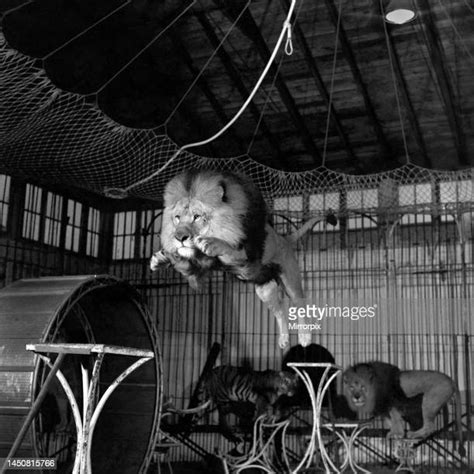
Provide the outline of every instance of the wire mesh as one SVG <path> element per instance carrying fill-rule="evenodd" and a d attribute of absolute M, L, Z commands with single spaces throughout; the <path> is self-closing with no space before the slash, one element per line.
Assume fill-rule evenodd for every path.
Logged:
<path fill-rule="evenodd" d="M 367 306 L 377 308 L 373 319 L 325 318 L 322 330 L 313 334 L 313 341 L 327 348 L 341 366 L 374 359 L 390 362 L 404 369 L 436 369 L 451 376 L 458 384 L 462 397 L 465 431 L 471 426 L 473 365 L 473 238 L 472 205 L 468 197 L 472 182 L 464 178 L 445 182 L 387 184 L 383 192 L 357 188 L 320 190 L 278 197 L 270 201 L 277 230 L 284 235 L 290 233 L 310 217 L 332 211 L 339 221 L 336 226 L 322 220 L 298 242 L 296 249 L 308 302 L 321 308 Z M 115 214 L 115 260 L 81 255 L 49 245 L 39 236 L 37 241 L 1 239 L 0 262 L 3 283 L 26 277 L 63 274 L 110 273 L 129 281 L 143 292 L 155 317 L 163 354 L 165 396 L 170 396 L 178 407 L 187 407 L 213 342 L 219 342 L 222 348 L 216 364 L 251 365 L 255 370 L 280 369 L 283 354 L 276 344 L 277 330 L 274 319 L 256 296 L 253 286 L 221 272 L 214 272 L 204 290 L 196 294 L 171 267 L 152 274 L 148 267 L 149 255 L 157 248 L 161 209 Z M 449 454 L 453 449 L 453 439 L 442 433 L 428 446 L 419 447 L 417 463 L 431 472 L 443 472 L 456 466 Z M 393 454 L 393 446 L 382 438 L 382 423 L 378 421 L 371 436 L 365 437 L 357 455 L 364 464 L 384 464 Z M 211 453 L 216 446 L 229 447 L 216 432 L 216 417 L 213 413 L 199 423 L 191 439 Z M 188 447 L 179 447 L 172 452 L 173 460 L 197 460 L 201 456 Z M 38 214 L 40 221 L 52 215 L 56 202 L 46 200 L 47 211 Z M 287 443 L 296 451 L 301 436 L 293 433 Z M 296 425 L 308 430 L 304 412 Z M 468 461 L 472 466 L 473 452 L 470 444 Z M 296 334 L 291 334 L 291 346 L 297 343 Z M 450 420 L 454 409 L 450 405 Z"/>
<path fill-rule="evenodd" d="M 335 356 L 336 363 L 345 367 L 363 361 L 380 360 L 392 363 L 404 370 L 437 370 L 452 376 L 461 390 L 464 429 L 467 433 L 471 422 L 473 324 L 472 311 L 473 256 L 472 221 L 468 202 L 461 199 L 450 204 L 416 201 L 417 189 L 408 185 L 399 192 L 407 193 L 406 205 L 383 209 L 371 207 L 376 195 L 355 190 L 350 202 L 358 204 L 336 210 L 339 221 L 337 228 L 322 221 L 299 242 L 297 252 L 308 302 L 321 308 L 365 306 L 376 307 L 373 319 L 325 318 L 322 331 L 313 334 L 313 342 L 323 345 Z M 212 343 L 218 342 L 223 346 L 217 364 L 250 365 L 257 370 L 281 368 L 282 353 L 276 343 L 277 330 L 274 319 L 255 295 L 253 286 L 236 280 L 230 275 L 215 273 L 202 294 L 195 294 L 171 268 L 149 277 L 145 284 L 149 301 L 156 313 L 163 339 L 163 357 L 167 382 L 164 388 L 180 407 L 186 407 L 203 367 Z M 417 461 L 419 467 L 435 472 L 461 467 L 448 454 L 454 450 L 453 439 L 442 432 L 435 440 L 442 448 L 432 443 L 418 448 Z M 383 423 L 378 421 L 371 437 L 364 438 L 357 455 L 362 464 L 383 464 L 393 460 L 394 447 L 382 437 Z M 275 202 L 276 228 L 287 234 L 304 220 L 301 210 L 309 196 L 300 199 L 285 199 Z M 203 446 L 226 445 L 218 435 L 197 432 L 192 438 Z M 186 448 L 179 448 L 173 455 L 174 460 L 196 460 L 200 456 Z M 201 430 L 209 429 L 209 424 L 215 428 L 216 417 L 206 418 Z M 300 440 L 295 434 L 288 442 L 295 451 Z M 291 345 L 297 344 L 296 334 L 291 334 Z M 454 419 L 454 407 L 450 405 L 450 420 Z M 472 445 L 468 459 L 472 465 Z M 337 208 L 333 198 L 331 207 Z M 318 198 L 312 202 L 325 202 Z M 443 421 L 437 420 L 440 429 Z"/>

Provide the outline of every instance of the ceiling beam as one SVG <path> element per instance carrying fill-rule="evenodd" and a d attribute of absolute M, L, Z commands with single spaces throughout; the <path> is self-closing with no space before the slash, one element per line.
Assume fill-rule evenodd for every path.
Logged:
<path fill-rule="evenodd" d="M 214 49 L 217 49 L 217 53 L 229 76 L 237 88 L 243 99 L 247 99 L 250 94 L 234 64 L 231 58 L 224 48 L 221 43 L 207 17 L 203 12 L 197 12 L 196 15 L 206 35 Z M 288 169 L 288 163 L 281 151 L 280 145 L 278 141 L 268 128 L 263 118 L 261 113 L 255 103 L 252 100 L 249 105 L 249 109 L 264 136 L 273 149 L 276 163 L 283 169 Z"/>
<path fill-rule="evenodd" d="M 339 40 L 343 54 L 349 65 L 357 87 L 364 101 L 366 111 L 375 133 L 377 140 L 381 147 L 383 156 L 379 157 L 382 159 L 385 157 L 395 161 L 395 158 L 376 113 L 356 61 L 354 54 L 343 25 L 339 25 Z M 333 0 L 324 0 L 331 19 L 335 27 L 337 27 L 339 14 Z"/>
<path fill-rule="evenodd" d="M 393 65 L 393 70 L 400 94 L 405 112 L 406 112 L 410 128 L 410 134 L 414 137 L 418 147 L 421 159 L 420 165 L 431 168 L 432 162 L 427 152 L 426 145 L 420 127 L 416 112 L 415 112 L 412 101 L 409 95 L 407 85 L 400 62 L 398 53 L 397 53 L 392 35 L 389 27 L 385 26 L 382 19 L 384 14 L 380 1 L 375 0 L 378 6 L 378 11 L 381 19 L 380 24 L 382 28 L 381 34 L 385 36 L 389 59 L 389 63 L 391 57 L 391 68 Z M 396 90 L 393 94 L 397 94 Z"/>
<path fill-rule="evenodd" d="M 314 80 L 319 93 L 329 112 L 331 121 L 337 132 L 346 150 L 348 157 L 348 164 L 357 166 L 357 159 L 335 109 L 320 73 L 317 65 L 307 41 L 301 28 L 295 19 L 293 26 L 293 31 L 301 48 L 310 72 Z M 281 0 L 284 8 L 289 9 L 290 5 L 290 0 Z"/>
<path fill-rule="evenodd" d="M 418 0 L 417 3 L 420 10 L 420 22 L 432 67 L 436 77 L 451 131 L 454 140 L 459 162 L 463 165 L 468 165 L 470 164 L 467 152 L 465 135 L 462 126 L 462 121 L 458 111 L 459 109 L 446 66 L 446 59 L 442 45 L 440 43 L 440 35 L 432 16 L 430 4 L 427 0 Z"/>
<path fill-rule="evenodd" d="M 223 125 L 227 124 L 230 120 L 227 116 L 222 106 L 203 77 L 202 76 L 198 79 L 197 84 L 200 88 L 210 103 L 218 118 Z M 170 36 L 179 54 L 194 77 L 198 75 L 199 71 L 196 67 L 189 53 L 176 32 L 170 30 Z M 246 149 L 242 140 L 231 127 L 229 131 L 228 131 L 240 149 L 242 154 L 246 153 Z"/>
<path fill-rule="evenodd" d="M 272 63 L 269 69 L 269 75 L 275 77 L 275 85 L 296 129 L 299 133 L 302 142 L 307 151 L 312 158 L 315 165 L 319 166 L 322 162 L 322 156 L 314 142 L 307 126 L 286 84 L 274 63 Z M 241 16 L 237 26 L 255 44 L 256 50 L 266 65 L 270 57 L 270 52 L 258 26 L 247 8 Z M 223 7 L 223 13 L 227 15 L 233 22 L 242 11 L 238 9 L 235 6 L 224 1 L 222 5 L 220 0 L 214 0 L 215 3 Z"/>

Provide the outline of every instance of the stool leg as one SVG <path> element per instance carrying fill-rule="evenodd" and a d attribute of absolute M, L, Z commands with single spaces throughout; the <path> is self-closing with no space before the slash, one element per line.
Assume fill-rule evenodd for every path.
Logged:
<path fill-rule="evenodd" d="M 56 375 L 63 388 L 71 406 L 72 411 L 76 427 L 77 438 L 76 447 L 76 454 L 73 471 L 73 474 L 79 473 L 80 467 L 80 457 L 79 453 L 83 442 L 83 431 L 82 420 L 75 396 L 69 384 L 64 376 L 59 369 L 57 370 Z M 46 356 L 39 354 L 38 355 L 51 369 L 52 365 L 50 359 Z M 59 353 L 58 357 L 63 354 Z"/>
<path fill-rule="evenodd" d="M 151 358 L 147 357 L 142 357 L 136 361 L 119 375 L 112 383 L 102 395 L 95 408 L 90 410 L 90 414 L 85 415 L 86 417 L 90 417 L 87 425 L 88 427 L 87 456 L 87 460 L 90 467 L 91 461 L 91 448 L 94 430 L 99 416 L 105 404 L 108 399 L 123 380 L 134 371 Z M 94 366 L 91 387 L 89 391 L 89 399 L 92 395 L 92 392 L 94 392 L 97 385 L 100 365 L 102 358 L 96 360 L 97 365 Z M 97 375 L 94 375 L 96 371 L 97 366 Z"/>
<path fill-rule="evenodd" d="M 49 366 L 51 369 L 41 389 L 28 414 L 16 438 L 14 443 L 9 452 L 5 461 L 4 465 L 5 469 L 7 465 L 7 460 L 13 457 L 20 446 L 28 430 L 40 407 L 42 402 L 46 395 L 49 386 L 53 378 L 56 374 L 64 358 L 65 354 L 58 354 L 53 366 L 50 361 L 50 359 L 45 357 Z M 3 467 L 1 472 L 4 472 Z"/>
<path fill-rule="evenodd" d="M 169 471 L 169 474 L 173 474 L 173 471 L 171 463 L 169 459 L 169 456 L 167 459 L 167 463 Z"/>
<path fill-rule="evenodd" d="M 162 470 L 161 472 L 161 456 L 160 453 L 157 457 L 157 474 L 161 474 Z"/>
<path fill-rule="evenodd" d="M 88 472 L 87 465 L 87 454 L 88 434 L 89 432 L 86 414 L 88 413 L 90 402 L 88 398 L 89 384 L 88 370 L 81 364 L 82 383 L 83 401 L 83 440 L 80 446 L 80 451 L 79 455 L 80 459 L 80 474 L 84 474 Z"/>
<path fill-rule="evenodd" d="M 84 454 L 84 474 L 91 474 L 91 447 L 93 431 L 93 428 L 91 420 L 94 412 L 94 403 L 99 377 L 100 370 L 105 354 L 106 353 L 99 353 L 94 363 L 91 380 L 88 384 L 87 391 L 84 386 L 84 398 L 88 397 L 85 405 L 84 418 L 84 431 L 86 452 Z M 83 367 L 84 377 L 88 378 L 88 372 Z"/>

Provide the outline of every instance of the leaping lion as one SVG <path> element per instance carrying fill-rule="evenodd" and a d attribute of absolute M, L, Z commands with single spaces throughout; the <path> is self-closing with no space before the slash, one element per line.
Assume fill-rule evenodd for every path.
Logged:
<path fill-rule="evenodd" d="M 279 329 L 279 346 L 284 349 L 289 343 L 288 327 L 283 318 L 283 303 L 279 289 L 283 289 L 292 301 L 304 297 L 299 267 L 293 248 L 294 242 L 322 219 L 311 219 L 294 234 L 286 238 L 276 233 L 268 220 L 268 214 L 264 198 L 256 186 L 247 178 L 235 173 L 217 171 L 189 170 L 171 179 L 165 188 L 163 219 L 161 234 L 162 249 L 152 255 L 150 266 L 153 271 L 163 265 L 171 265 L 187 279 L 191 287 L 198 289 L 205 278 L 213 269 L 220 268 L 230 272 L 240 279 L 254 283 L 257 295 L 275 315 Z M 311 342 L 310 333 L 298 333 L 299 343 L 305 347 Z"/>

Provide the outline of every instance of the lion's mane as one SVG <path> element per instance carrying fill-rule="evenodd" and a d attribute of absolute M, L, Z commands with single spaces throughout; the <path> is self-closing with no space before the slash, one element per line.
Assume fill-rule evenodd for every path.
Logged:
<path fill-rule="evenodd" d="M 400 371 L 398 367 L 387 363 L 376 361 L 371 362 L 361 363 L 352 366 L 345 370 L 343 374 L 343 392 L 350 407 L 354 412 L 358 413 L 360 418 L 375 416 L 387 416 L 389 409 L 400 401 L 406 398 L 400 386 Z M 355 399 L 359 399 L 364 401 L 363 405 L 355 405 Z"/>
<path fill-rule="evenodd" d="M 278 343 L 282 349 L 289 344 L 289 332 L 283 318 L 282 290 L 293 300 L 304 298 L 299 265 L 292 245 L 318 222 L 319 217 L 312 218 L 294 233 L 286 237 L 280 236 L 270 224 L 264 199 L 261 193 L 251 180 L 235 173 L 205 170 L 190 170 L 173 178 L 166 186 L 164 196 L 164 206 L 161 236 L 161 249 L 152 255 L 149 265 L 152 271 L 166 265 L 171 265 L 186 277 L 191 287 L 201 289 L 205 278 L 214 268 L 220 268 L 233 274 L 241 280 L 254 283 L 256 292 L 261 301 L 271 310 L 276 319 L 280 333 Z M 312 338 L 310 333 L 299 329 L 298 338 L 301 345 L 307 346 Z"/>
<path fill-rule="evenodd" d="M 351 409 L 356 412 L 359 418 L 364 418 L 368 416 L 383 416 L 390 419 L 391 427 L 387 437 L 398 437 L 405 436 L 403 422 L 407 421 L 411 429 L 405 435 L 409 438 L 425 438 L 433 433 L 436 429 L 435 418 L 443 408 L 446 426 L 448 415 L 446 405 L 450 399 L 454 397 L 456 418 L 455 423 L 458 433 L 458 451 L 461 456 L 466 456 L 461 418 L 462 405 L 458 387 L 454 381 L 447 375 L 437 371 L 427 370 L 415 370 L 401 371 L 395 366 L 383 362 L 375 361 L 357 364 L 347 369 L 343 374 L 343 382 L 344 394 Z"/>
<path fill-rule="evenodd" d="M 209 237 L 223 241 L 233 248 L 245 251 L 246 258 L 250 263 L 259 260 L 263 255 L 266 233 L 265 228 L 268 218 L 264 199 L 257 187 L 248 179 L 235 173 L 207 170 L 188 170 L 170 180 L 165 189 L 163 219 L 161 235 L 161 243 L 164 255 L 169 259 L 174 267 L 189 279 L 192 286 L 198 286 L 195 281 L 201 279 L 207 272 L 220 265 L 219 259 L 204 254 L 196 245 L 196 238 Z M 181 244 L 177 237 L 187 237 L 185 250 L 180 250 Z M 188 252 L 185 256 L 182 252 Z"/>

